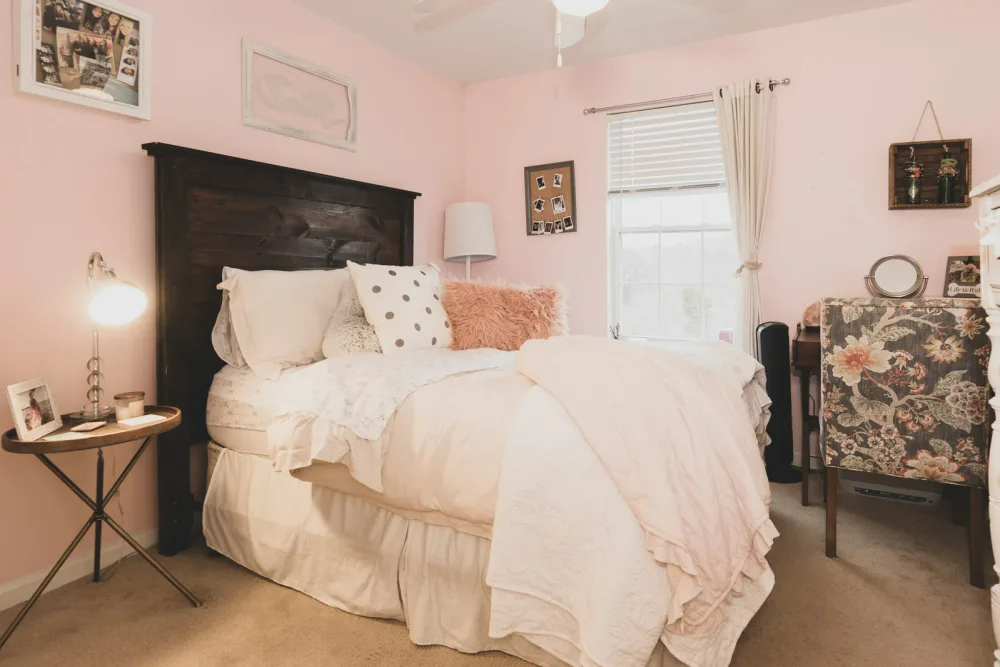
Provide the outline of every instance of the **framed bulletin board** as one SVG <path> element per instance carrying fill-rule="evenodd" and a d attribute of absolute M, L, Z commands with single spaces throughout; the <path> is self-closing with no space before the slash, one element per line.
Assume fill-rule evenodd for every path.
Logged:
<path fill-rule="evenodd" d="M 575 176 L 574 161 L 568 161 L 528 167 L 525 168 L 526 216 L 526 231 L 529 236 L 536 236 L 576 232 L 578 228 L 576 205 Z"/>
<path fill-rule="evenodd" d="M 152 15 L 112 0 L 16 0 L 20 9 L 19 22 L 15 34 L 19 54 L 18 69 L 18 87 L 21 92 L 34 94 L 148 120 L 151 116 L 152 54 Z"/>

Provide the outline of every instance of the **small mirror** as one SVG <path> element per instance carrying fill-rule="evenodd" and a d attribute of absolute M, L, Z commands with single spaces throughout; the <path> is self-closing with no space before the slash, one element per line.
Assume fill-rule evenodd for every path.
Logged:
<path fill-rule="evenodd" d="M 872 295 L 879 298 L 913 298 L 921 296 L 926 288 L 928 280 L 918 263 L 910 257 L 899 255 L 880 258 L 872 267 L 869 275 L 865 277 L 866 285 Z"/>

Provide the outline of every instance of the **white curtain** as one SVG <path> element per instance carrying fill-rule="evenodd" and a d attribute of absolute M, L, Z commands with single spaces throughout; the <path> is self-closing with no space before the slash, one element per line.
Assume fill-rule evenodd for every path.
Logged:
<path fill-rule="evenodd" d="M 739 316 L 736 334 L 737 342 L 748 353 L 757 356 L 756 329 L 760 323 L 762 307 L 758 273 L 762 266 L 759 262 L 760 243 L 764 227 L 772 162 L 774 129 L 774 95 L 767 80 L 748 79 L 716 88 L 714 94 L 724 159 L 728 195 L 741 265 L 736 273 L 739 283 Z"/>

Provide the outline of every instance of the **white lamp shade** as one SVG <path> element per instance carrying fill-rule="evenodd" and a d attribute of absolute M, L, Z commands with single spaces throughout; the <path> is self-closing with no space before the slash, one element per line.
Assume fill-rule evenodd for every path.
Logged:
<path fill-rule="evenodd" d="M 119 325 L 126 324 L 134 320 L 145 311 L 147 299 L 142 290 L 130 283 L 114 278 L 107 278 L 96 281 L 93 287 L 88 308 L 88 313 L 94 322 L 103 325 Z"/>
<path fill-rule="evenodd" d="M 445 225 L 444 260 L 452 262 L 464 262 L 468 259 L 472 262 L 479 262 L 493 259 L 497 257 L 491 210 L 487 203 L 465 202 L 450 205 L 446 210 Z"/>
<path fill-rule="evenodd" d="M 552 0 L 558 11 L 564 14 L 581 17 L 586 17 L 601 10 L 608 4 L 609 0 Z"/>

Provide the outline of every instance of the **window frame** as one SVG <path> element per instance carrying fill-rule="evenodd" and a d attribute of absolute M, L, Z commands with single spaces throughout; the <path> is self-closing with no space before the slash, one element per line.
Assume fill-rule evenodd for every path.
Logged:
<path fill-rule="evenodd" d="M 704 297 L 705 281 L 705 233 L 726 231 L 735 235 L 733 223 L 674 226 L 661 224 L 625 229 L 622 218 L 622 203 L 626 198 L 684 196 L 696 194 L 726 194 L 728 200 L 728 189 L 724 175 L 721 181 L 715 183 L 629 191 L 613 188 L 611 126 L 618 121 L 614 113 L 608 116 L 606 132 L 608 164 L 607 183 L 608 190 L 607 195 L 608 243 L 610 250 L 608 254 L 608 316 L 611 327 L 620 326 L 625 283 L 623 277 L 623 240 L 625 234 L 645 234 L 698 233 L 702 235 L 699 287 Z M 619 333 L 620 338 L 627 339 L 672 342 L 696 340 L 706 340 L 706 317 L 703 309 L 700 315 L 701 335 L 700 339 L 675 338 L 658 335 L 632 334 Z M 694 102 L 655 108 L 643 111 L 655 112 L 663 109 L 706 104 L 705 102 Z M 671 286 L 658 280 L 662 273 L 662 265 L 658 263 L 657 270 L 658 281 L 655 287 Z M 634 116 L 637 112 L 629 112 Z"/>

